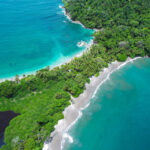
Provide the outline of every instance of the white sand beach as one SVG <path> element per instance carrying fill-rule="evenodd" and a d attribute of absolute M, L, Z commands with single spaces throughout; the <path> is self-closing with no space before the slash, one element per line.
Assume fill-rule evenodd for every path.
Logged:
<path fill-rule="evenodd" d="M 65 109 L 63 113 L 64 115 L 64 119 L 60 120 L 59 120 L 57 125 L 55 125 L 55 129 L 51 134 L 49 139 L 44 144 L 43 150 L 62 150 L 66 139 L 70 141 L 71 143 L 73 142 L 73 138 L 68 134 L 68 130 L 73 126 L 82 115 L 82 110 L 88 107 L 90 103 L 90 99 L 95 96 L 96 93 L 99 88 L 109 77 L 113 72 L 119 69 L 128 63 L 140 58 L 140 57 L 133 59 L 129 58 L 124 62 L 118 62 L 116 61 L 110 64 L 108 68 L 104 68 L 102 72 L 101 70 L 99 77 L 92 76 L 94 77 L 90 78 L 90 83 L 88 84 L 86 84 L 86 88 L 84 92 L 77 98 L 72 98 L 72 102 L 70 106 Z M 85 28 L 85 26 L 81 23 L 78 21 L 72 21 L 70 15 L 66 12 L 64 7 L 60 6 L 61 9 L 63 9 L 64 14 L 70 21 L 74 23 L 79 24 Z M 91 49 L 90 48 L 93 44 L 93 40 L 90 45 L 88 45 L 87 49 Z M 95 32 L 98 32 L 99 30 L 94 28 Z M 77 57 L 82 56 L 82 54 L 81 52 L 79 56 Z"/>
<path fill-rule="evenodd" d="M 44 150 L 62 150 L 63 148 L 64 143 L 66 139 L 70 141 L 68 142 L 73 142 L 73 138 L 68 134 L 68 130 L 73 126 L 82 115 L 82 110 L 88 107 L 90 103 L 90 99 L 95 96 L 96 93 L 98 89 L 109 77 L 113 72 L 119 69 L 125 65 L 130 62 L 132 62 L 141 57 L 138 57 L 134 59 L 129 58 L 124 62 L 118 62 L 116 61 L 110 64 L 109 63 L 109 67 L 104 69 L 105 70 L 101 71 L 99 77 L 92 76 L 94 77 L 90 78 L 90 83 L 88 84 L 86 84 L 86 88 L 84 92 L 77 98 L 73 98 L 73 101 L 71 105 L 65 109 L 63 113 L 64 115 L 64 119 L 60 120 L 56 126 L 55 125 L 55 130 L 51 133 L 50 138 L 49 140 L 45 142 L 43 149 Z"/>

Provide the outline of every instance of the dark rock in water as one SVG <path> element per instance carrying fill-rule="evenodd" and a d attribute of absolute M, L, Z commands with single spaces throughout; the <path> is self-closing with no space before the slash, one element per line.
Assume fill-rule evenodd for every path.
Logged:
<path fill-rule="evenodd" d="M 20 114 L 17 114 L 12 111 L 7 111 L 3 112 L 0 112 L 0 148 L 3 143 L 4 145 L 3 140 L 3 136 L 5 129 L 9 124 L 10 120 L 19 115 Z"/>

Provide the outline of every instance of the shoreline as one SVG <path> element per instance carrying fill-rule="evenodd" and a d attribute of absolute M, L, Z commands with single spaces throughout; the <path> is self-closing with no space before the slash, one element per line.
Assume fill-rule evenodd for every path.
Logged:
<path fill-rule="evenodd" d="M 24 76 L 24 74 L 26 78 L 29 75 L 35 75 L 37 71 L 38 71 L 47 67 L 50 67 L 51 70 L 56 67 L 61 67 L 61 65 L 64 65 L 68 63 L 76 57 L 80 57 L 82 56 L 84 52 L 88 51 L 94 43 L 93 40 L 93 35 L 90 40 L 87 42 L 83 41 L 86 43 L 84 46 L 81 47 L 84 47 L 83 50 L 82 50 L 78 52 L 73 55 L 66 57 L 65 56 L 63 60 L 63 58 L 59 58 L 56 62 L 48 65 L 46 65 L 43 67 L 39 67 L 39 69 L 36 69 L 32 71 L 27 72 L 26 70 L 26 72 L 14 75 L 13 75 L 9 77 L 0 78 L 0 83 L 6 81 L 6 80 L 11 81 L 15 81 L 16 75 L 20 76 L 19 77 L 19 81 L 20 80 L 25 77 Z M 65 8 L 63 6 L 59 5 L 59 8 L 63 10 L 63 12 L 67 19 L 71 21 L 72 23 L 79 24 L 84 28 L 95 31 L 95 32 L 99 31 L 96 29 L 91 29 L 87 28 L 81 23 L 79 21 L 75 21 L 71 20 L 71 17 L 70 19 L 69 14 L 66 14 Z"/>
<path fill-rule="evenodd" d="M 142 57 L 137 57 L 133 59 L 129 58 L 124 62 L 118 62 L 116 61 L 109 64 L 108 68 L 104 68 L 103 71 L 101 71 L 99 76 L 97 77 L 94 76 L 90 78 L 90 83 L 88 84 L 86 84 L 86 88 L 82 94 L 77 98 L 72 98 L 72 103 L 63 111 L 64 117 L 64 119 L 58 121 L 57 125 L 55 125 L 55 130 L 51 133 L 50 138 L 49 140 L 44 143 L 44 146 L 42 150 L 62 150 L 64 146 L 66 140 L 67 140 L 71 143 L 73 143 L 73 139 L 68 133 L 68 132 L 71 128 L 78 120 L 82 115 L 82 110 L 86 109 L 90 104 L 90 102 L 91 98 L 95 97 L 96 94 L 98 90 L 103 83 L 108 80 L 111 74 L 124 66 L 129 63 L 132 62 L 137 59 L 141 58 Z"/>
<path fill-rule="evenodd" d="M 50 67 L 51 70 L 56 67 L 61 67 L 61 65 L 64 65 L 68 63 L 72 60 L 77 57 L 81 57 L 82 56 L 84 52 L 88 51 L 94 43 L 93 40 L 94 39 L 92 35 L 91 38 L 88 42 L 82 41 L 85 42 L 85 45 L 84 45 L 79 48 L 84 47 L 83 50 L 80 51 L 70 56 L 62 58 L 60 58 L 54 63 L 47 65 L 46 65 L 43 67 L 39 67 L 39 69 L 36 69 L 33 71 L 26 72 L 14 75 L 13 75 L 9 77 L 0 78 L 0 83 L 6 81 L 6 80 L 11 81 L 15 81 L 16 75 L 20 76 L 19 77 L 19 81 L 20 80 L 25 77 L 24 76 L 24 74 L 26 78 L 29 75 L 35 75 L 37 71 L 38 71 L 47 67 Z M 67 15 L 65 9 L 63 6 L 59 6 L 59 8 L 63 10 L 63 12 L 67 19 L 71 21 L 71 23 L 79 24 L 84 28 L 95 31 L 95 32 L 99 31 L 96 29 L 92 29 L 86 28 L 83 24 L 78 21 L 74 21 L 70 19 L 72 18 L 70 18 L 68 13 Z M 77 42 L 77 47 L 79 47 L 78 44 Z M 81 42 L 80 40 L 79 42 Z"/>
<path fill-rule="evenodd" d="M 38 71 L 47 67 L 50 67 L 50 70 L 54 69 L 56 67 L 61 67 L 61 65 L 64 65 L 68 63 L 72 60 L 77 57 L 81 57 L 82 56 L 84 52 L 88 51 L 94 43 L 93 44 L 93 39 L 91 39 L 88 43 L 84 42 L 87 44 L 82 47 L 85 47 L 83 50 L 69 57 L 64 57 L 63 61 L 64 60 L 63 62 L 62 59 L 63 58 L 61 58 L 53 64 L 49 65 L 47 65 L 44 67 L 37 69 L 34 71 L 22 73 L 20 75 L 16 74 L 15 76 L 12 76 L 4 78 L 0 78 L 0 83 L 6 81 L 6 80 L 11 81 L 15 81 L 16 75 L 20 76 L 19 77 L 19 80 L 22 80 L 20 79 L 27 77 L 29 75 L 35 75 L 37 71 Z M 25 74 L 25 77 L 24 76 Z"/>
<path fill-rule="evenodd" d="M 91 39 L 88 43 L 84 42 L 87 44 L 82 47 L 85 47 L 83 50 L 71 56 L 65 57 L 64 57 L 63 61 L 61 57 L 59 60 L 58 60 L 53 64 L 49 65 L 45 65 L 45 67 L 41 67 L 41 68 L 34 70 L 36 71 L 26 72 L 22 73 L 18 75 L 19 74 L 17 74 L 13 76 L 8 77 L 0 78 L 0 83 L 6 81 L 6 80 L 11 81 L 15 81 L 16 75 L 20 76 L 19 77 L 19 81 L 20 80 L 26 77 L 29 75 L 35 75 L 37 71 L 38 71 L 47 67 L 50 67 L 50 70 L 54 69 L 56 67 L 61 67 L 61 65 L 64 65 L 68 63 L 72 60 L 77 57 L 81 57 L 82 56 L 84 52 L 88 51 L 94 43 L 93 44 L 93 39 Z M 24 76 L 25 74 L 25 77 Z"/>
<path fill-rule="evenodd" d="M 70 14 L 66 12 L 66 10 L 64 6 L 59 5 L 59 8 L 62 9 L 64 14 L 67 18 L 67 19 L 73 23 L 81 25 L 82 27 L 90 30 L 94 30 L 96 32 L 101 31 L 103 29 L 99 29 L 93 28 L 93 29 L 85 27 L 80 21 L 76 21 L 72 20 Z"/>

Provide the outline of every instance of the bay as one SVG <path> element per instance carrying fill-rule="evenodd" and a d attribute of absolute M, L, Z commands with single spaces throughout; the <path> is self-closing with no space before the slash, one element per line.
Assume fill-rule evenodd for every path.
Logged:
<path fill-rule="evenodd" d="M 76 44 L 82 40 L 89 43 L 92 38 L 93 30 L 85 29 L 81 25 L 73 23 L 67 19 L 62 10 L 59 6 L 63 5 L 62 0 L 11 0 L 0 0 L 0 79 L 5 78 L 12 77 L 18 74 L 32 73 L 33 72 L 49 65 L 53 66 L 64 62 L 68 60 L 77 54 L 85 49 L 85 47 L 78 47 Z"/>
<path fill-rule="evenodd" d="M 89 107 L 83 111 L 83 114 L 81 118 L 72 128 L 69 133 L 72 137 L 74 141 L 73 143 L 66 142 L 64 149 L 67 150 L 149 150 L 150 148 L 150 100 L 150 58 L 142 58 L 138 59 L 131 63 L 129 63 L 122 68 L 114 72 L 110 77 L 99 89 L 97 93 L 93 99 L 92 99 Z"/>

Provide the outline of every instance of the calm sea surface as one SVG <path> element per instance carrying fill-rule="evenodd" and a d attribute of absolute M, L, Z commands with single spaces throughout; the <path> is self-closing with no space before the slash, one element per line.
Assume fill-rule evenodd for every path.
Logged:
<path fill-rule="evenodd" d="M 129 63 L 125 66 L 111 75 L 109 80 L 106 81 L 99 89 L 97 93 L 93 99 L 91 99 L 91 103 L 89 107 L 83 111 L 83 115 L 81 118 L 69 132 L 75 141 L 71 144 L 67 141 L 64 150 L 150 150 L 150 59 L 145 58 L 143 59 L 138 59 L 133 63 Z"/>
<path fill-rule="evenodd" d="M 65 150 L 150 150 L 150 59 L 138 59 L 134 63 L 130 63 L 125 66 L 111 75 L 110 80 L 107 80 L 99 89 L 95 97 L 91 100 L 91 104 L 87 109 L 83 111 L 83 116 L 69 132 L 69 134 L 73 137 L 74 141 L 72 144 L 66 142 Z M 91 40 L 92 30 L 85 29 L 79 25 L 74 24 L 67 20 L 59 6 L 62 5 L 61 0 L 4 0 L 0 0 L 0 74 L 0 78 L 5 78 L 25 73 L 31 72 L 49 65 L 53 65 L 61 63 L 72 57 L 76 54 L 84 50 L 84 47 L 82 48 L 77 47 L 77 43 L 82 40 L 88 42 Z"/>
<path fill-rule="evenodd" d="M 72 57 L 76 54 L 84 50 L 84 47 L 82 48 L 77 47 L 77 43 L 82 40 L 88 42 L 92 39 L 92 30 L 85 29 L 79 25 L 71 23 L 64 15 L 62 9 L 59 8 L 59 5 L 63 5 L 62 0 L 4 0 L 0 0 L 0 78 L 4 78 L 14 76 L 17 74 L 21 74 L 31 72 L 44 67 L 48 65 L 53 65 L 61 63 Z"/>

